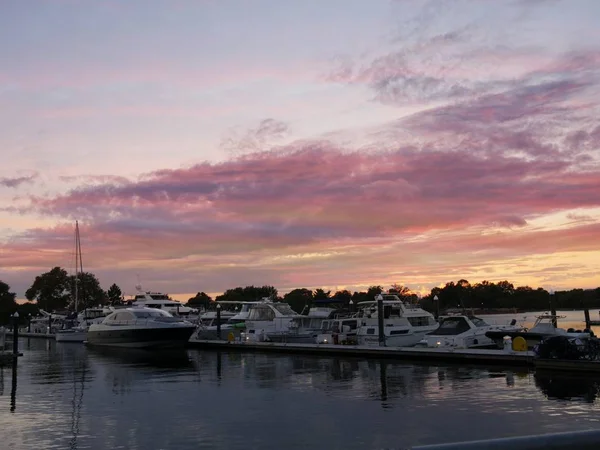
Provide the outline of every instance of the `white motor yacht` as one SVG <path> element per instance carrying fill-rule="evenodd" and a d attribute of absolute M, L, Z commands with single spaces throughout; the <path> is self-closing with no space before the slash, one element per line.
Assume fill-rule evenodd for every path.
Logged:
<path fill-rule="evenodd" d="M 142 348 L 160 348 L 181 347 L 185 345 L 196 328 L 194 324 L 174 316 L 163 310 L 152 308 L 132 307 L 117 310 L 106 317 L 100 324 L 91 324 L 88 330 L 86 344 L 91 345 Z"/>
<path fill-rule="evenodd" d="M 141 285 L 136 285 L 137 292 L 130 306 L 148 307 L 165 310 L 172 315 L 177 316 L 198 316 L 198 310 L 194 308 L 191 308 L 177 301 L 170 298 L 168 294 L 158 292 L 144 291 L 141 290 Z"/>
<path fill-rule="evenodd" d="M 246 323 L 246 330 L 244 334 L 245 341 L 269 341 L 268 334 L 277 333 L 287 332 L 291 329 L 290 325 L 293 319 L 302 317 L 293 310 L 288 303 L 282 302 L 274 302 L 265 299 L 251 307 Z"/>
<path fill-rule="evenodd" d="M 289 327 L 287 330 L 283 329 L 278 331 L 272 331 L 267 333 L 267 340 L 274 342 L 303 343 L 315 343 L 315 340 L 322 330 L 322 324 L 336 313 L 337 309 L 328 307 L 312 307 L 306 310 L 306 313 L 294 317 L 289 323 Z"/>
<path fill-rule="evenodd" d="M 521 329 L 521 327 L 516 325 L 516 320 L 514 320 L 508 325 L 491 325 L 482 319 L 474 316 L 462 315 L 441 316 L 437 329 L 425 335 L 423 339 L 416 346 L 435 348 L 443 347 L 460 348 L 498 348 L 493 339 L 486 336 L 486 333 L 493 331 L 500 331 L 504 333 Z"/>
<path fill-rule="evenodd" d="M 357 340 L 359 345 L 379 345 L 378 300 L 382 297 L 384 318 L 383 326 L 385 345 L 389 347 L 413 347 L 424 338 L 426 334 L 436 329 L 438 324 L 433 315 L 417 306 L 405 303 L 396 294 L 380 294 L 374 301 L 362 302 L 358 303 L 359 311 L 358 315 L 359 321 L 359 327 L 357 331 Z"/>

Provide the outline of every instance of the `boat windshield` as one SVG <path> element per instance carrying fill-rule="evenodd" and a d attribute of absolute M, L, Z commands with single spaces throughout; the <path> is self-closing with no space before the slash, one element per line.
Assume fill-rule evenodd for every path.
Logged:
<path fill-rule="evenodd" d="M 469 330 L 470 326 L 469 325 L 464 317 L 448 317 L 443 319 L 438 328 L 429 334 L 436 335 L 457 335 Z"/>
<path fill-rule="evenodd" d="M 132 312 L 135 316 L 136 319 L 150 318 L 167 317 L 172 317 L 172 315 L 167 312 L 163 310 L 155 309 L 151 309 L 153 310 L 144 310 L 132 311 Z"/>
<path fill-rule="evenodd" d="M 273 307 L 279 312 L 284 315 L 297 315 L 297 313 L 292 309 L 288 303 L 280 302 L 276 303 L 273 303 Z"/>
<path fill-rule="evenodd" d="M 485 327 L 490 325 L 482 319 L 477 317 L 471 317 L 470 319 L 473 324 L 477 327 Z"/>

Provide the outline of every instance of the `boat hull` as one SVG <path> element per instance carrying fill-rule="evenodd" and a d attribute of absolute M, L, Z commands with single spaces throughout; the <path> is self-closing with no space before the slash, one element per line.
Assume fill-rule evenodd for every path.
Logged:
<path fill-rule="evenodd" d="M 399 335 L 385 336 L 385 343 L 387 347 L 412 347 L 417 345 L 431 330 L 420 331 Z M 360 345 L 379 346 L 379 335 L 358 335 L 357 339 Z"/>
<path fill-rule="evenodd" d="M 55 340 L 58 342 L 76 342 L 80 343 L 84 342 L 87 338 L 87 330 L 75 330 L 71 331 L 68 331 L 58 331 L 55 335 Z"/>
<path fill-rule="evenodd" d="M 96 330 L 92 329 L 88 330 L 86 344 L 92 346 L 106 346 L 149 349 L 154 348 L 173 348 L 182 347 L 186 345 L 195 329 L 195 325 L 188 327 L 173 327 L 151 328 L 107 329 Z"/>

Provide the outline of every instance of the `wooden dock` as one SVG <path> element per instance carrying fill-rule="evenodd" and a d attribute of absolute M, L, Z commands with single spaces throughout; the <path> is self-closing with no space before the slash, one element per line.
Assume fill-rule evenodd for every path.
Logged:
<path fill-rule="evenodd" d="M 417 361 L 458 362 L 470 364 L 478 363 L 510 366 L 533 367 L 534 354 L 530 351 L 522 352 L 506 352 L 499 350 L 475 349 L 427 348 L 408 348 L 323 344 L 294 344 L 290 343 L 222 341 L 216 340 L 192 340 L 188 343 L 189 347 L 209 349 L 215 349 L 237 351 L 275 352 L 293 354 L 305 354 L 329 356 L 341 356 L 384 359 L 410 360 Z"/>

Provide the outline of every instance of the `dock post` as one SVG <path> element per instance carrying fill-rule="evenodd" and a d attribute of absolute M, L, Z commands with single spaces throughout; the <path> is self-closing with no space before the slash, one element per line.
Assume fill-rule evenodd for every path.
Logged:
<path fill-rule="evenodd" d="M 554 291 L 551 289 L 549 293 L 550 297 L 550 306 L 552 318 L 552 323 L 554 328 L 557 328 L 557 313 L 556 308 L 554 295 Z"/>
<path fill-rule="evenodd" d="M 590 323 L 590 316 L 589 309 L 587 308 L 584 309 L 585 325 L 586 329 L 590 329 L 591 328 Z"/>
<path fill-rule="evenodd" d="M 18 354 L 18 339 L 19 327 L 18 329 L 19 321 L 19 316 L 18 312 L 15 312 L 13 316 L 13 357 L 17 358 Z"/>
<path fill-rule="evenodd" d="M 51 328 L 52 322 L 52 316 L 53 315 L 49 314 L 48 319 L 48 327 L 47 334 L 51 334 L 52 330 Z"/>
<path fill-rule="evenodd" d="M 219 304 L 218 303 L 216 307 L 217 309 L 216 317 L 217 323 L 217 335 L 218 339 L 221 339 L 221 305 Z"/>
<path fill-rule="evenodd" d="M 29 313 L 28 316 L 28 333 L 31 333 L 31 313 Z"/>
<path fill-rule="evenodd" d="M 384 320 L 383 295 L 379 294 L 376 298 L 377 300 L 378 322 L 378 326 L 379 346 L 385 346 L 384 322 Z"/>

